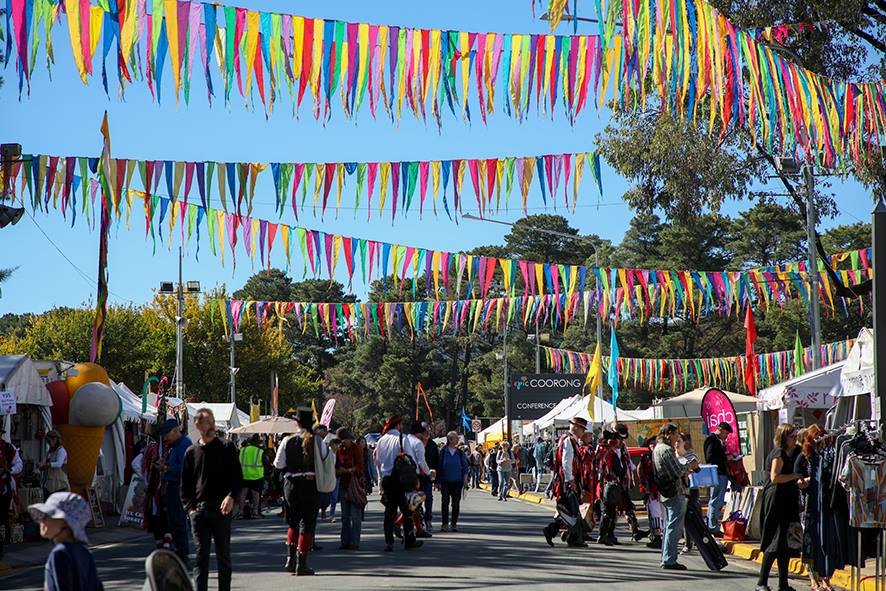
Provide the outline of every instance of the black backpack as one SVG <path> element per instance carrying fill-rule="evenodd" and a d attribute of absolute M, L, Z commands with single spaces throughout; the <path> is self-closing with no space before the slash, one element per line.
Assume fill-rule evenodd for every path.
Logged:
<path fill-rule="evenodd" d="M 403 445 L 403 437 L 400 433 L 400 453 L 396 456 L 393 468 L 393 473 L 398 479 L 402 488 L 407 491 L 414 489 L 418 482 L 417 466 L 413 458 L 404 452 Z"/>

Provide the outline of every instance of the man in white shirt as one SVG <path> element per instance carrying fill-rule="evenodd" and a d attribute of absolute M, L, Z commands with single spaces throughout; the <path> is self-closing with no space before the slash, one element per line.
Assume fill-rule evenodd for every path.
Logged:
<path fill-rule="evenodd" d="M 417 538 L 431 538 L 432 534 L 428 530 L 431 521 L 430 517 L 433 498 L 433 483 L 436 478 L 436 471 L 430 467 L 427 462 L 426 451 L 429 439 L 429 432 L 426 424 L 418 421 L 411 426 L 411 433 L 408 437 L 410 445 L 409 455 L 415 460 L 418 470 L 420 487 L 426 495 L 422 510 L 424 519 L 417 511 L 413 513 L 413 520 Z M 424 528 L 421 524 L 426 524 Z"/>
<path fill-rule="evenodd" d="M 405 515 L 403 524 L 405 548 L 410 549 L 420 547 L 422 542 L 416 538 L 413 528 L 413 524 L 406 496 L 407 491 L 394 469 L 396 459 L 402 452 L 415 460 L 416 455 L 409 437 L 403 435 L 400 430 L 402 421 L 398 415 L 387 420 L 382 431 L 383 435 L 376 446 L 375 455 L 375 460 L 379 468 L 379 475 L 381 480 L 382 500 L 385 507 L 384 523 L 385 551 L 393 551 L 395 521 L 399 510 Z"/>

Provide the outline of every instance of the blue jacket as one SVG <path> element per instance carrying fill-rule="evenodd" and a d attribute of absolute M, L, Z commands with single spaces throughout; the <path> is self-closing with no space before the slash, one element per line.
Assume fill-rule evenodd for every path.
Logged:
<path fill-rule="evenodd" d="M 181 478 L 183 463 L 183 459 L 186 451 L 192 444 L 191 440 L 186 436 L 182 435 L 171 447 L 167 461 L 167 466 L 164 479 L 168 482 L 180 482 Z"/>
<path fill-rule="evenodd" d="M 469 473 L 469 467 L 467 459 L 464 453 L 461 449 L 456 449 L 455 454 L 450 454 L 448 447 L 444 447 L 440 452 L 438 476 L 438 480 L 444 482 L 462 482 Z"/>

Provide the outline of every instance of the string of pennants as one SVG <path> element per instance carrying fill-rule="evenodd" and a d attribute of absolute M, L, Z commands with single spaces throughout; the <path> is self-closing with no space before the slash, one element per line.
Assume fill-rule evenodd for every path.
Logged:
<path fill-rule="evenodd" d="M 499 333 L 507 324 L 525 330 L 535 326 L 566 330 L 570 322 L 587 323 L 591 292 L 496 297 L 487 299 L 438 300 L 397 302 L 333 302 L 329 303 L 243 300 L 214 300 L 212 308 L 213 314 L 217 308 L 226 320 L 226 328 L 238 333 L 242 324 L 249 321 L 255 321 L 259 329 L 267 329 L 273 322 L 281 332 L 287 324 L 292 324 L 303 334 L 310 330 L 318 337 L 324 335 L 337 341 L 342 337 L 357 342 L 373 336 L 386 337 L 396 335 L 413 337 L 420 333 L 435 338 L 449 333 L 453 336 L 476 334 Z"/>
<path fill-rule="evenodd" d="M 749 359 L 742 355 L 737 356 L 710 358 L 662 359 L 618 357 L 617 362 L 619 384 L 626 387 L 641 388 L 656 391 L 686 391 L 694 386 L 705 385 L 720 387 L 746 388 L 745 379 Z M 757 354 L 758 373 L 757 378 L 758 388 L 763 388 L 798 376 L 794 350 Z M 555 372 L 564 373 L 586 374 L 593 358 L 593 354 L 543 346 L 548 367 Z M 824 366 L 846 359 L 854 341 L 850 340 L 821 344 L 821 358 Z M 803 367 L 808 371 L 811 367 L 811 346 L 803 349 Z M 609 366 L 609 357 L 602 357 L 602 368 L 606 371 Z"/>
<path fill-rule="evenodd" d="M 202 231 L 207 233 L 210 250 L 224 262 L 227 249 L 236 269 L 238 242 L 254 267 L 256 252 L 261 264 L 270 267 L 273 248 L 276 243 L 290 270 L 293 249 L 302 256 L 303 275 L 333 279 L 343 260 L 349 291 L 357 271 L 366 286 L 379 277 L 387 291 L 390 276 L 394 289 L 402 293 L 411 278 L 412 300 L 417 299 L 419 281 L 423 278 L 426 291 L 435 299 L 487 298 L 494 278 L 499 277 L 505 295 L 513 296 L 521 286 L 524 296 L 552 294 L 556 301 L 564 293 L 569 300 L 574 294 L 590 291 L 589 305 L 606 318 L 611 310 L 617 318 L 645 320 L 656 317 L 697 317 L 738 315 L 741 305 L 750 300 L 765 309 L 784 306 L 789 299 L 809 299 L 806 271 L 687 271 L 610 268 L 535 262 L 429 249 L 336 234 L 262 219 L 130 189 L 123 196 L 122 191 L 112 191 L 111 207 L 118 226 L 124 217 L 129 225 L 134 201 L 144 214 L 145 238 L 151 236 L 154 252 L 158 243 L 195 243 L 198 261 Z M 40 201 L 42 210 L 61 209 L 63 217 L 70 213 L 73 226 L 76 207 L 72 196 L 79 192 L 83 208 L 94 201 L 100 183 L 93 178 L 84 184 L 76 174 L 70 184 L 53 181 L 52 199 Z M 819 296 L 833 314 L 839 304 L 848 315 L 847 301 L 834 295 L 827 273 L 820 272 Z M 872 276 L 872 269 L 837 271 L 847 283 L 857 283 L 859 278 Z M 58 198 L 69 189 L 68 199 Z M 119 173 L 115 186 L 121 186 Z M 859 298 L 859 313 L 864 304 Z M 97 163 L 89 160 L 87 168 Z"/>
<path fill-rule="evenodd" d="M 746 31 L 738 30 L 704 0 L 686 0 L 675 4 L 661 0 L 598 0 L 599 30 L 597 35 L 504 34 L 412 28 L 312 18 L 210 3 L 148 0 L 7 0 L 7 61 L 14 54 L 20 90 L 28 89 L 42 39 L 48 69 L 55 63 L 52 41 L 55 25 L 65 22 L 76 68 L 84 83 L 100 72 L 104 89 L 116 71 L 119 96 L 135 81 L 143 81 L 159 103 L 167 60 L 176 97 L 189 102 L 193 78 L 204 78 L 210 104 L 219 78 L 225 103 L 229 104 L 235 88 L 248 107 L 258 95 L 264 110 L 272 113 L 276 98 L 288 93 L 296 114 L 309 90 L 316 119 L 330 119 L 335 95 L 339 94 L 342 113 L 352 118 L 366 103 L 373 118 L 383 110 L 394 122 L 400 119 L 404 106 L 418 119 L 434 118 L 440 126 L 444 109 L 470 122 L 472 102 L 483 120 L 497 109 L 521 121 L 534 109 L 549 115 L 562 108 L 571 123 L 584 111 L 612 99 L 619 109 L 633 110 L 655 92 L 666 110 L 685 122 L 706 121 L 709 128 L 743 127 L 771 153 L 801 153 L 829 167 L 851 160 L 862 161 L 879 142 L 886 120 L 883 82 L 855 83 L 827 79 L 791 63 Z M 552 26 L 560 19 L 566 0 L 551 0 Z M 216 61 L 218 77 L 214 83 L 210 61 Z"/>
<path fill-rule="evenodd" d="M 224 211 L 235 211 L 239 215 L 252 215 L 257 181 L 272 177 L 278 217 L 290 206 L 297 221 L 306 208 L 324 217 L 332 195 L 336 215 L 340 212 L 345 185 L 351 185 L 355 215 L 364 197 L 369 220 L 375 208 L 381 217 L 388 209 L 393 222 L 399 209 L 404 217 L 417 203 L 420 217 L 425 212 L 427 197 L 431 198 L 428 209 L 437 215 L 438 197 L 442 197 L 442 209 L 450 219 L 472 205 L 464 202 L 472 197 L 481 216 L 501 208 L 503 192 L 506 209 L 515 185 L 522 196 L 522 209 L 526 214 L 529 189 L 536 180 L 545 208 L 550 202 L 556 210 L 559 194 L 567 209 L 576 207 L 584 170 L 588 168 L 596 186 L 602 196 L 599 153 L 590 152 L 519 157 L 390 162 L 270 163 L 112 159 L 111 168 L 113 201 L 118 212 L 123 195 L 133 187 L 151 195 L 164 189 L 166 194 L 183 200 L 198 199 L 204 210 L 213 198 L 217 198 Z M 59 191 L 64 212 L 70 203 L 76 206 L 77 193 L 74 184 L 79 171 L 82 181 L 98 160 L 84 157 L 34 154 L 25 156 L 12 167 L 9 184 L 23 197 L 26 190 L 34 209 L 46 207 L 53 191 Z M 452 208 L 446 195 L 452 196 Z"/>

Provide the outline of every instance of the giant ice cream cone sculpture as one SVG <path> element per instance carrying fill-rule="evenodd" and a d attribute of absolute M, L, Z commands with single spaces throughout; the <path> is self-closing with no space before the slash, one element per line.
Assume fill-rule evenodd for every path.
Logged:
<path fill-rule="evenodd" d="M 56 425 L 55 429 L 59 431 L 63 445 L 67 452 L 67 471 L 72 490 L 79 492 L 87 487 L 91 486 L 95 472 L 100 449 L 104 436 L 105 426 L 92 427 L 67 424 L 65 425 Z"/>
<path fill-rule="evenodd" d="M 59 410 L 53 418 L 54 428 L 58 430 L 67 453 L 67 474 L 72 490 L 82 494 L 92 483 L 106 427 L 116 421 L 122 411 L 122 403 L 103 368 L 92 363 L 77 363 L 72 369 L 64 382 L 50 383 L 54 398 L 61 402 L 65 395 L 69 396 L 67 407 L 59 403 Z"/>

